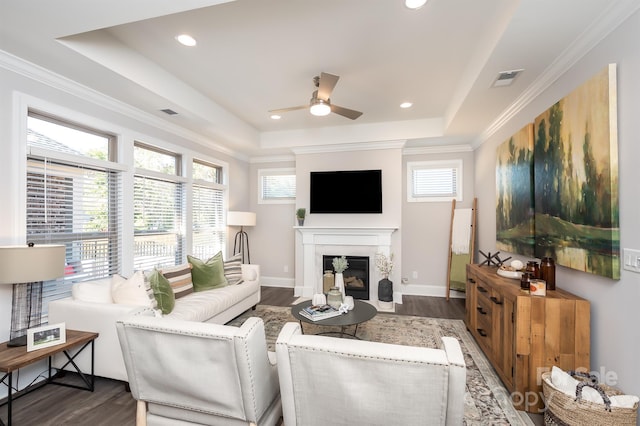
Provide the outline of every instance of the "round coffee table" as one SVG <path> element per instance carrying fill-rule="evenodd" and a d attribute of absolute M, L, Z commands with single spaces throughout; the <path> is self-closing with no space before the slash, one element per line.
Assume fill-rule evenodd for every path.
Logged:
<path fill-rule="evenodd" d="M 303 323 L 312 324 L 322 326 L 339 326 L 341 331 L 329 331 L 317 333 L 319 335 L 334 334 L 360 339 L 357 335 L 357 331 L 358 325 L 372 319 L 377 313 L 377 309 L 371 304 L 358 300 L 354 300 L 354 309 L 345 314 L 321 320 L 313 321 L 299 314 L 302 309 L 311 305 L 312 301 L 308 301 L 302 302 L 293 306 L 291 312 L 294 317 L 299 321 L 303 335 L 304 333 Z M 345 328 L 352 325 L 356 325 L 353 334 L 345 332 Z"/>

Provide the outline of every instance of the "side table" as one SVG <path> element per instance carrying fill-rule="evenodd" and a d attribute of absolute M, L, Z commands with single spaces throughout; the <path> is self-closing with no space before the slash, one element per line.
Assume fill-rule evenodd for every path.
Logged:
<path fill-rule="evenodd" d="M 94 341 L 98 337 L 98 333 L 70 330 L 66 330 L 66 342 L 61 344 L 29 352 L 26 351 L 26 346 L 18 347 L 8 347 L 6 342 L 0 344 L 0 374 L 4 373 L 0 380 L 8 389 L 7 402 L 7 426 L 11 426 L 12 420 L 12 404 L 13 400 L 28 393 L 36 388 L 29 389 L 14 398 L 12 392 L 12 384 L 13 372 L 39 361 L 48 358 L 48 376 L 45 384 L 53 384 L 87 390 L 93 392 L 95 380 L 94 373 Z M 67 365 L 71 364 L 77 372 L 86 386 L 81 386 L 55 381 L 55 374 L 52 378 L 52 356 L 63 352 L 68 360 L 60 369 L 64 369 Z M 88 376 L 80 370 L 73 359 L 89 345 L 91 350 L 91 371 Z M 68 353 L 68 349 L 82 345 L 79 350 L 72 356 Z M 3 424 L 1 418 L 0 424 Z"/>

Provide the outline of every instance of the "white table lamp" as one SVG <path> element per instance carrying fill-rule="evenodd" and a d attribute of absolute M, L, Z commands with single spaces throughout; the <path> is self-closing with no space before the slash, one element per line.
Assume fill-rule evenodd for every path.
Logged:
<path fill-rule="evenodd" d="M 250 254 L 248 236 L 244 229 L 245 226 L 256 226 L 256 213 L 252 212 L 230 211 L 227 214 L 227 226 L 240 226 L 240 231 L 235 235 L 234 244 L 234 255 L 238 253 L 242 253 L 242 263 L 245 263 L 245 248 L 246 250 L 246 263 L 250 263 Z"/>
<path fill-rule="evenodd" d="M 39 325 L 42 312 L 42 282 L 64 276 L 65 266 L 65 245 L 35 245 L 30 243 L 29 245 L 13 246 L 0 246 L 0 284 L 13 284 L 12 311 L 11 338 L 8 346 L 21 346 L 26 345 L 26 329 Z M 34 307 L 34 298 L 36 303 Z"/>

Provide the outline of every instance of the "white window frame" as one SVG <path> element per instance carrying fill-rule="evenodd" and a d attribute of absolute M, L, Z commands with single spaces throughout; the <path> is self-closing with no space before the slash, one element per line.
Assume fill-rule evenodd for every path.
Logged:
<path fill-rule="evenodd" d="M 182 174 L 182 153 L 168 150 L 136 139 L 132 146 L 173 157 L 176 163 L 174 173 L 168 174 L 158 171 L 134 167 L 134 186 L 130 189 L 134 194 L 134 205 L 135 203 L 135 183 L 136 179 L 161 181 L 175 185 L 178 201 L 174 212 L 178 218 L 176 229 L 172 230 L 178 239 L 175 248 L 175 252 L 173 256 L 158 256 L 143 264 L 137 265 L 134 262 L 134 268 L 148 270 L 153 267 L 157 268 L 181 264 L 186 256 L 187 246 L 185 231 L 185 220 L 187 212 L 186 199 L 186 191 L 191 189 L 185 187 L 187 180 Z M 137 233 L 134 226 L 133 234 L 134 244 L 137 236 L 144 236 L 144 234 Z M 173 232 L 167 231 L 165 232 L 160 232 L 154 236 L 159 236 L 162 234 L 171 235 Z"/>
<path fill-rule="evenodd" d="M 283 198 L 263 198 L 262 194 L 264 193 L 263 181 L 263 177 L 268 176 L 287 176 L 291 175 L 296 176 L 296 172 L 295 168 L 269 168 L 265 169 L 258 169 L 258 189 L 257 194 L 258 200 L 258 204 L 295 204 L 296 200 L 295 193 L 293 197 Z"/>
<path fill-rule="evenodd" d="M 454 198 L 458 201 L 462 201 L 463 197 L 463 159 L 453 159 L 451 160 L 419 161 L 407 162 L 407 177 L 406 182 L 407 202 L 449 202 Z M 455 196 L 451 196 L 423 195 L 419 196 L 415 195 L 415 189 L 413 183 L 413 175 L 415 170 L 424 170 L 443 169 L 446 168 L 455 169 L 456 173 L 456 192 Z"/>

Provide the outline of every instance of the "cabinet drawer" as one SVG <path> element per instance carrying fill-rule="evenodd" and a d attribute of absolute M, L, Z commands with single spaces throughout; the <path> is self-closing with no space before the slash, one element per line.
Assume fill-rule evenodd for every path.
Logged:
<path fill-rule="evenodd" d="M 476 331 L 478 337 L 479 335 L 479 340 L 482 344 L 488 348 L 492 348 L 492 325 L 491 321 L 486 318 L 482 316 L 478 316 L 476 326 Z"/>
<path fill-rule="evenodd" d="M 476 315 L 479 321 L 482 317 L 487 320 L 491 323 L 493 304 L 491 301 L 486 298 L 482 297 L 478 297 L 476 305 Z"/>

